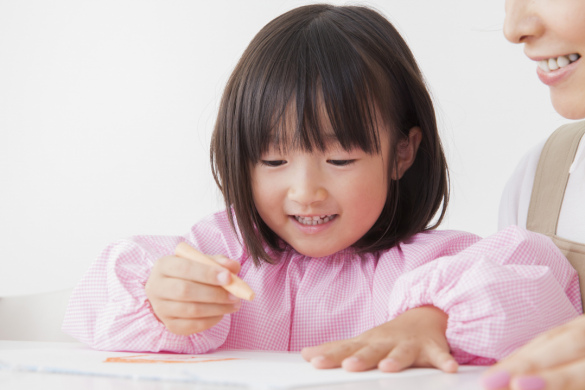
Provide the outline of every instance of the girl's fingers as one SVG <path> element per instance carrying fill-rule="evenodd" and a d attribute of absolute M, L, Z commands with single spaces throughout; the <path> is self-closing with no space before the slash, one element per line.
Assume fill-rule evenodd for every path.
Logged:
<path fill-rule="evenodd" d="M 569 364 L 563 365 L 558 368 L 540 372 L 536 375 L 518 376 L 512 379 L 510 389 L 515 390 L 533 389 L 536 390 L 578 390 L 583 389 L 585 382 L 585 358 Z"/>
<path fill-rule="evenodd" d="M 418 357 L 420 352 L 420 347 L 418 344 L 409 342 L 401 342 L 394 347 L 386 357 L 379 362 L 378 367 L 382 372 L 397 372 L 409 367 L 412 366 Z"/>
<path fill-rule="evenodd" d="M 310 347 L 306 347 L 301 350 L 301 355 L 306 361 L 310 362 L 314 358 L 320 356 L 324 353 L 333 348 L 336 345 L 346 341 L 344 340 L 340 340 L 336 341 L 330 342 Z"/>
<path fill-rule="evenodd" d="M 343 360 L 353 354 L 363 346 L 350 339 L 351 340 L 345 340 L 337 341 L 321 345 L 322 346 L 312 347 L 311 350 L 305 351 L 305 348 L 302 352 L 306 360 L 310 361 L 312 365 L 316 368 L 324 369 L 329 368 L 336 368 L 340 367 Z"/>
<path fill-rule="evenodd" d="M 388 344 L 384 345 L 380 344 L 373 345 L 369 344 L 360 349 L 353 354 L 342 361 L 342 367 L 347 371 L 352 371 L 350 372 L 370 370 L 377 367 L 379 362 L 387 355 L 392 348 L 392 345 Z"/>
<path fill-rule="evenodd" d="M 189 319 L 198 319 L 208 317 L 212 317 L 221 316 L 235 312 L 240 308 L 241 302 L 230 304 L 195 303 L 171 301 L 162 301 L 157 306 L 155 310 L 158 315 L 166 318 Z"/>
<path fill-rule="evenodd" d="M 458 364 L 451 354 L 443 348 L 437 345 L 433 344 L 426 347 L 425 352 L 426 357 L 425 360 L 424 365 L 426 365 L 427 361 L 429 366 L 437 368 L 447 373 L 453 373 L 457 372 L 458 368 Z"/>
<path fill-rule="evenodd" d="M 232 260 L 225 256 L 221 255 L 214 255 L 210 257 L 222 266 L 226 268 L 232 273 L 237 275 L 240 272 L 241 266 L 237 261 Z"/>
<path fill-rule="evenodd" d="M 174 301 L 189 302 L 215 303 L 232 304 L 239 302 L 239 298 L 234 296 L 221 287 L 202 284 L 180 279 L 164 277 L 159 282 L 154 288 L 156 289 L 155 293 L 158 299 Z"/>
<path fill-rule="evenodd" d="M 195 320 L 187 319 L 170 319 L 165 321 L 164 324 L 169 331 L 175 334 L 187 336 L 193 334 L 201 332 L 210 328 L 220 322 L 223 316 L 217 316 L 215 317 L 209 317 Z"/>
<path fill-rule="evenodd" d="M 167 277 L 186 280 L 212 285 L 217 285 L 221 286 L 229 284 L 232 280 L 230 271 L 220 265 L 214 266 L 204 264 L 191 260 L 175 256 L 168 256 L 158 260 L 156 265 L 158 272 Z"/>

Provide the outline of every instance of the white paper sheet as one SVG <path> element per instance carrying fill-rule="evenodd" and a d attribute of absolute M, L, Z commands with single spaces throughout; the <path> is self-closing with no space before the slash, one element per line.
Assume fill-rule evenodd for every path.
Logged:
<path fill-rule="evenodd" d="M 436 375 L 440 371 L 433 369 L 413 369 L 391 374 L 375 370 L 358 373 L 349 373 L 341 369 L 321 370 L 314 369 L 310 364 L 304 361 L 298 353 L 285 353 L 250 351 L 224 351 L 200 355 L 129 353 L 94 351 L 83 347 L 67 349 L 57 348 L 0 350 L 0 369 L 47 372 L 86 375 L 99 375 L 137 379 L 182 381 L 209 384 L 242 386 L 257 389 L 287 389 L 301 387 L 362 381 L 388 380 L 416 376 Z M 482 369 L 475 367 L 462 367 L 459 371 L 468 371 Z"/>

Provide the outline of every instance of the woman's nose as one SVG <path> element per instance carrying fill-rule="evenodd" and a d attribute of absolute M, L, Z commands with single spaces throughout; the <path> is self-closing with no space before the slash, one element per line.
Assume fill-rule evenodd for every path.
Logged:
<path fill-rule="evenodd" d="M 317 202 L 323 202 L 328 196 L 328 192 L 325 188 L 323 178 L 316 172 L 310 169 L 304 169 L 296 174 L 288 190 L 289 199 L 304 206 L 307 206 Z"/>
<path fill-rule="evenodd" d="M 504 35 L 511 43 L 523 43 L 532 38 L 540 36 L 544 30 L 544 26 L 539 14 L 537 1 L 529 0 L 506 0 L 505 7 Z"/>

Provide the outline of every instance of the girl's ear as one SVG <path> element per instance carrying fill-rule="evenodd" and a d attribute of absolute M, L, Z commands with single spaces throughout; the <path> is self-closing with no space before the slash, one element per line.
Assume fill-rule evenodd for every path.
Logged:
<path fill-rule="evenodd" d="M 422 139 L 422 130 L 417 126 L 410 129 L 408 137 L 400 140 L 396 148 L 396 164 L 392 174 L 392 180 L 399 180 L 403 175 L 412 165 L 414 163 L 419 146 Z"/>

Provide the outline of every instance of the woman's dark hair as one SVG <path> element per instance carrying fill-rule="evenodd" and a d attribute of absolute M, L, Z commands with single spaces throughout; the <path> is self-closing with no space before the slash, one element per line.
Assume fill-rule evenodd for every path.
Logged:
<path fill-rule="evenodd" d="M 273 263 L 264 246 L 279 253 L 287 246 L 261 219 L 254 203 L 251 181 L 251 170 L 272 142 L 281 148 L 299 148 L 307 151 L 324 150 L 323 117 L 327 118 L 341 146 L 347 150 L 358 147 L 369 153 L 381 153 L 376 123 L 378 116 L 390 131 L 391 149 L 389 176 L 396 165 L 395 153 L 397 142 L 407 138 L 411 127 L 419 126 L 423 137 L 414 163 L 398 181 L 389 178 L 387 201 L 380 216 L 371 229 L 352 246 L 359 252 L 375 252 L 393 247 L 416 233 L 437 227 L 444 215 L 449 198 L 447 165 L 438 134 L 433 104 L 413 55 L 396 29 L 380 14 L 367 7 L 319 5 L 297 7 L 269 22 L 252 40 L 233 71 L 223 94 L 211 144 L 211 161 L 214 178 L 223 195 L 232 227 L 237 223 L 245 246 L 257 265 L 262 260 Z M 440 208 L 440 214 L 435 223 L 431 225 L 433 217 Z"/>

